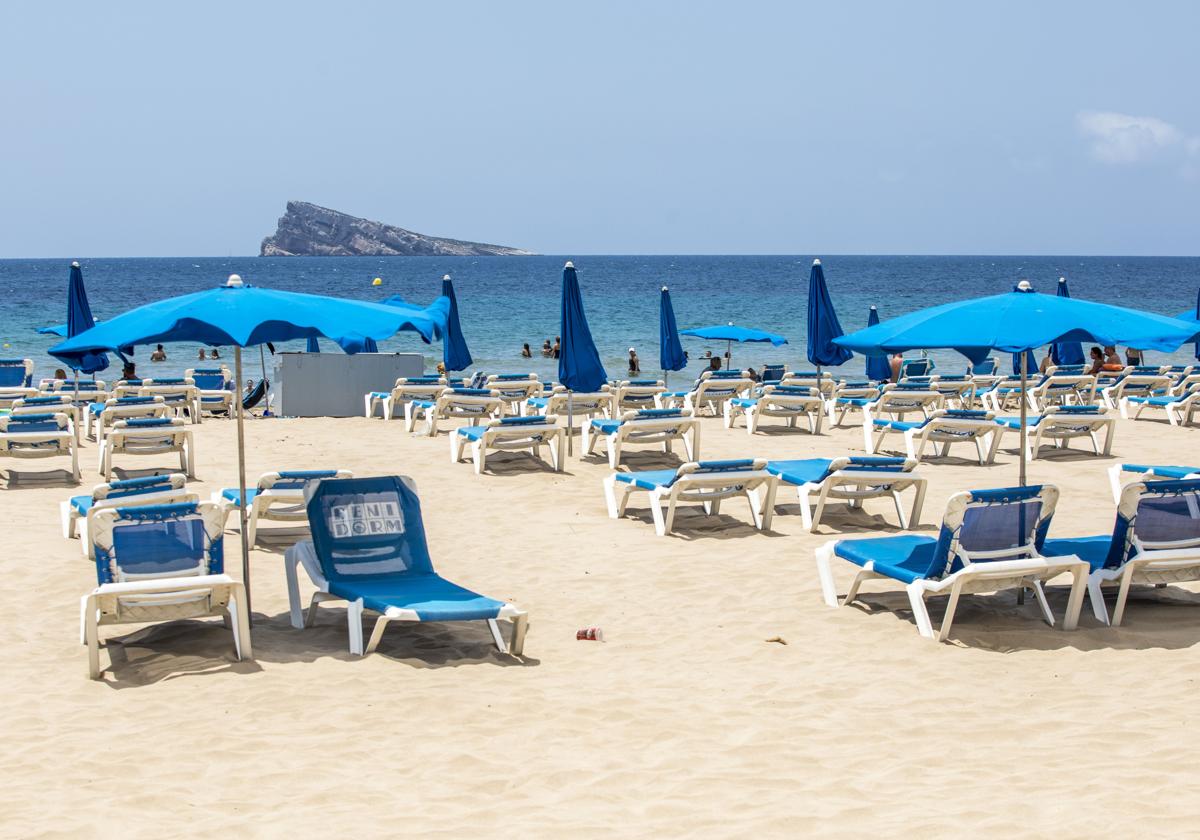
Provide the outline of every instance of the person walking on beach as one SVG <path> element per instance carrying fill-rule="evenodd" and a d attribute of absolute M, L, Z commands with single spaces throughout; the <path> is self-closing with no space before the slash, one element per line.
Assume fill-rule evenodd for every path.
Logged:
<path fill-rule="evenodd" d="M 640 363 L 634 347 L 630 347 L 628 351 L 629 355 L 628 364 L 628 370 L 631 375 L 640 374 Z"/>
<path fill-rule="evenodd" d="M 150 362 L 162 362 L 168 359 L 162 344 L 158 344 L 150 357 Z"/>
<path fill-rule="evenodd" d="M 530 346 L 528 343 L 524 343 L 522 348 L 521 355 L 524 358 L 532 358 L 532 354 Z"/>

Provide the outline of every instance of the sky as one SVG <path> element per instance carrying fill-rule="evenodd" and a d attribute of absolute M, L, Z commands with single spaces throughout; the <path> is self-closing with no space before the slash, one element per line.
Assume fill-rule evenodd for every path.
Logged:
<path fill-rule="evenodd" d="M 199 3 L 9 3 L 0 32 L 0 257 L 253 255 L 292 198 L 428 233 L 563 254 L 939 254 L 1200 255 L 1200 49 L 1200 4 L 1077 2 L 624 2 L 216 2 Z"/>

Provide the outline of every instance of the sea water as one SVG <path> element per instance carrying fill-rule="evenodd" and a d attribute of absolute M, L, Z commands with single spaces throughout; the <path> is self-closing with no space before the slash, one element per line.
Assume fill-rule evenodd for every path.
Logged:
<path fill-rule="evenodd" d="M 439 293 L 443 273 L 453 277 L 464 333 L 478 369 L 494 372 L 536 371 L 544 380 L 556 377 L 557 361 L 541 356 L 542 343 L 559 335 L 561 275 L 566 258 L 577 266 L 590 328 L 610 377 L 626 376 L 628 347 L 638 350 L 643 376 L 657 376 L 660 287 L 669 286 L 680 329 L 733 322 L 786 336 L 788 345 L 750 344 L 732 346 L 733 364 L 742 367 L 782 362 L 792 369 L 809 366 L 805 360 L 807 284 L 813 255 L 791 256 L 661 256 L 162 258 L 80 259 L 94 316 L 105 320 L 146 302 L 214 287 L 236 272 L 249 284 L 270 288 L 375 301 L 397 293 L 410 303 L 429 304 Z M 1194 309 L 1200 278 L 1200 258 L 1144 257 L 821 256 L 829 288 L 843 328 L 848 332 L 866 326 L 869 306 L 876 305 L 883 320 L 934 304 L 1009 291 L 1018 280 L 1028 279 L 1038 291 L 1054 294 L 1059 276 L 1068 277 L 1072 296 L 1171 315 Z M 70 259 L 0 260 L 0 357 L 32 357 L 39 376 L 50 376 L 59 365 L 46 351 L 61 339 L 35 333 L 36 328 L 64 322 Z M 198 365 L 198 344 L 168 344 L 166 362 L 150 363 L 148 347 L 136 349 L 139 374 L 171 376 Z M 424 345 L 416 333 L 403 333 L 380 343 L 380 351 L 424 352 L 429 370 L 442 358 L 439 345 Z M 705 368 L 704 353 L 724 354 L 726 343 L 683 337 L 692 364 L 673 378 L 680 382 Z M 961 372 L 966 361 L 951 350 L 931 352 L 940 370 Z M 1147 361 L 1185 362 L 1194 355 L 1190 344 L 1174 355 L 1147 353 Z M 246 378 L 258 376 L 258 350 L 247 355 Z M 858 356 L 842 369 L 860 376 L 864 361 Z M 303 350 L 303 341 L 276 345 L 276 351 Z M 100 378 L 118 379 L 118 362 Z M 534 358 L 522 359 L 522 344 L 529 343 Z M 231 366 L 233 352 L 225 347 L 220 358 Z M 331 342 L 321 341 L 323 351 L 340 352 Z"/>

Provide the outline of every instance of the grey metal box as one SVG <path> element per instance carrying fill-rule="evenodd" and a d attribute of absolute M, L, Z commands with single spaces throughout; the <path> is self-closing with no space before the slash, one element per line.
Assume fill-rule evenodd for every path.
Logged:
<path fill-rule="evenodd" d="M 273 384 L 275 413 L 284 417 L 349 416 L 362 415 L 364 408 L 364 395 L 372 391 L 390 391 L 398 377 L 420 376 L 424 370 L 424 358 L 421 354 L 403 353 L 361 353 L 357 354 L 284 352 L 277 355 Z"/>

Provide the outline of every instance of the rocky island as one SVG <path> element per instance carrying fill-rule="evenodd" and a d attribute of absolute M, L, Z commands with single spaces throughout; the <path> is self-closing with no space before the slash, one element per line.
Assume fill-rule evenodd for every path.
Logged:
<path fill-rule="evenodd" d="M 285 214 L 279 219 L 276 232 L 263 240 L 259 256 L 459 256 L 532 255 L 531 251 L 495 245 L 430 236 L 383 223 L 360 218 L 302 201 L 288 201 Z"/>

